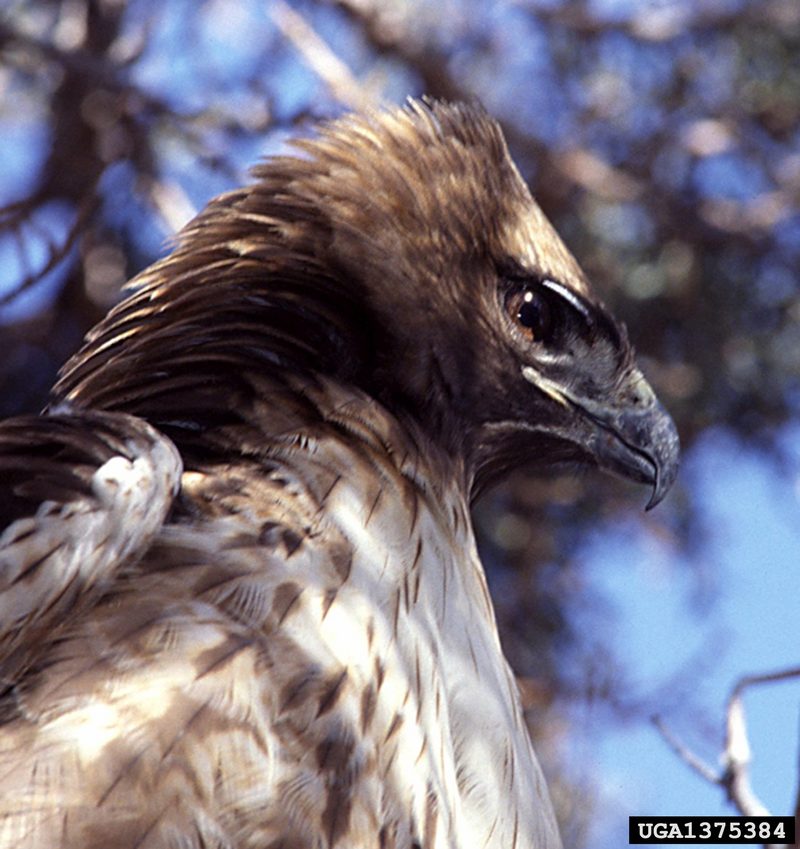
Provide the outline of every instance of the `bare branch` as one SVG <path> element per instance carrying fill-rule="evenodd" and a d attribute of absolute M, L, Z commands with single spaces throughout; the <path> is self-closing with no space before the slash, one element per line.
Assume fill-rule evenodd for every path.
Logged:
<path fill-rule="evenodd" d="M 670 748 L 674 751 L 677 756 L 702 778 L 711 783 L 720 784 L 720 777 L 715 770 L 692 751 L 666 724 L 660 716 L 652 716 L 652 722 Z"/>
<path fill-rule="evenodd" d="M 749 766 L 751 759 L 751 750 L 748 738 L 743 704 L 740 695 L 735 695 L 728 702 L 726 725 L 725 746 L 723 756 L 724 770 L 718 782 L 725 788 L 728 798 L 741 813 L 748 816 L 767 816 L 770 812 L 755 794 L 750 783 Z"/>
<path fill-rule="evenodd" d="M 150 178 L 143 178 L 143 183 L 145 192 L 150 202 L 170 234 L 175 234 L 198 212 L 184 190 L 176 181 Z"/>
<path fill-rule="evenodd" d="M 11 303 L 25 291 L 35 285 L 58 266 L 67 256 L 84 231 L 97 205 L 96 187 L 92 187 L 79 204 L 74 220 L 65 237 L 57 244 L 48 233 L 41 233 L 47 242 L 47 259 L 41 267 L 26 272 L 20 281 L 0 295 L 0 308 Z M 4 231 L 9 232 L 17 239 L 22 258 L 26 257 L 23 230 L 26 225 L 38 230 L 39 226 L 32 217 L 38 207 L 38 202 L 31 199 L 13 205 L 14 219 L 9 222 L 1 220 L 9 211 L 11 207 L 0 209 L 0 237 Z"/>
<path fill-rule="evenodd" d="M 376 105 L 376 99 L 360 84 L 346 64 L 338 57 L 332 49 L 302 16 L 282 0 L 275 0 L 270 8 L 270 14 L 275 24 L 289 41 L 293 44 L 308 65 L 327 85 L 336 99 L 345 106 L 358 110 L 363 110 Z"/>
<path fill-rule="evenodd" d="M 710 783 L 718 785 L 725 790 L 727 798 L 740 813 L 747 816 L 767 816 L 771 813 L 754 792 L 750 783 L 749 768 L 751 753 L 742 698 L 745 689 L 755 685 L 778 682 L 800 677 L 800 666 L 767 673 L 744 676 L 735 685 L 727 702 L 724 749 L 722 755 L 723 770 L 719 773 L 698 756 L 669 729 L 659 716 L 652 717 L 653 723 L 672 750 L 694 771 Z M 765 849 L 789 849 L 781 844 L 765 844 Z"/>
<path fill-rule="evenodd" d="M 751 686 L 766 683 L 771 683 L 783 681 L 794 678 L 800 678 L 800 666 L 767 673 L 745 676 L 738 681 L 732 692 L 731 698 L 741 695 L 745 689 Z"/>

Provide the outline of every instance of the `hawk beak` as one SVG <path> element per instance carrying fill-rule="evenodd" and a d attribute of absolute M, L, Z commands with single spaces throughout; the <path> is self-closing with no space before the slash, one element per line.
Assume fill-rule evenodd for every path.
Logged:
<path fill-rule="evenodd" d="M 632 480 L 652 485 L 652 495 L 645 509 L 650 510 L 662 501 L 675 481 L 679 466 L 680 441 L 674 422 L 642 375 L 637 371 L 632 375 L 624 388 L 624 400 L 618 404 L 604 404 L 585 398 L 579 398 L 527 367 L 522 371 L 526 378 L 558 403 L 575 409 L 582 418 L 590 423 L 590 433 L 579 441 L 602 468 Z"/>
<path fill-rule="evenodd" d="M 607 410 L 603 416 L 585 410 L 590 419 L 597 425 L 593 441 L 593 453 L 600 466 L 634 480 L 650 484 L 653 488 L 651 497 L 645 509 L 650 510 L 661 502 L 675 481 L 679 466 L 679 437 L 673 421 L 659 401 L 655 400 L 652 404 L 642 409 L 633 408 L 617 410 Z"/>

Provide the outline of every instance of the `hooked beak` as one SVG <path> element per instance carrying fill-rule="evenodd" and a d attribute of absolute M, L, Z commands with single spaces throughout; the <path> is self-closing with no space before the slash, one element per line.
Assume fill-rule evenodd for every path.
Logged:
<path fill-rule="evenodd" d="M 645 510 L 650 510 L 661 502 L 675 481 L 679 466 L 680 442 L 675 424 L 643 376 L 637 371 L 630 377 L 628 397 L 622 405 L 602 404 L 592 400 L 574 396 L 530 368 L 524 368 L 524 377 L 562 405 L 575 409 L 591 426 L 589 436 L 582 444 L 600 467 L 630 479 L 651 485 L 653 490 Z"/>

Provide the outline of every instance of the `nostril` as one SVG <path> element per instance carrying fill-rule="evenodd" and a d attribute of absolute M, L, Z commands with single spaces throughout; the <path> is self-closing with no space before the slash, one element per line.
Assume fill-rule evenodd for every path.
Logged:
<path fill-rule="evenodd" d="M 641 373 L 636 372 L 632 377 L 629 389 L 625 394 L 625 398 L 634 406 L 641 407 L 646 407 L 655 403 L 656 397 L 651 387 Z"/>

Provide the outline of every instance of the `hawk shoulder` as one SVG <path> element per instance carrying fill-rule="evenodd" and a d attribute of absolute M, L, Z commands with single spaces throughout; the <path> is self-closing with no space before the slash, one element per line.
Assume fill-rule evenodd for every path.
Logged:
<path fill-rule="evenodd" d="M 264 439 L 262 462 L 212 464 L 185 473 L 170 515 L 138 562 L 118 576 L 103 598 L 46 648 L 47 663 L 5 699 L 8 720 L 0 737 L 0 845 L 118 846 L 167 847 L 175 834 L 188 846 L 341 845 L 378 848 L 384 845 L 442 847 L 471 845 L 555 846 L 552 826 L 537 813 L 548 799 L 524 729 L 513 679 L 503 659 L 463 497 L 457 487 L 438 489 L 431 482 L 439 478 L 396 423 L 367 398 L 332 387 L 305 390 L 319 411 L 319 425 Z M 512 812 L 528 812 L 533 828 L 525 838 Z M 230 834 L 242 835 L 236 845 L 221 842 Z"/>

